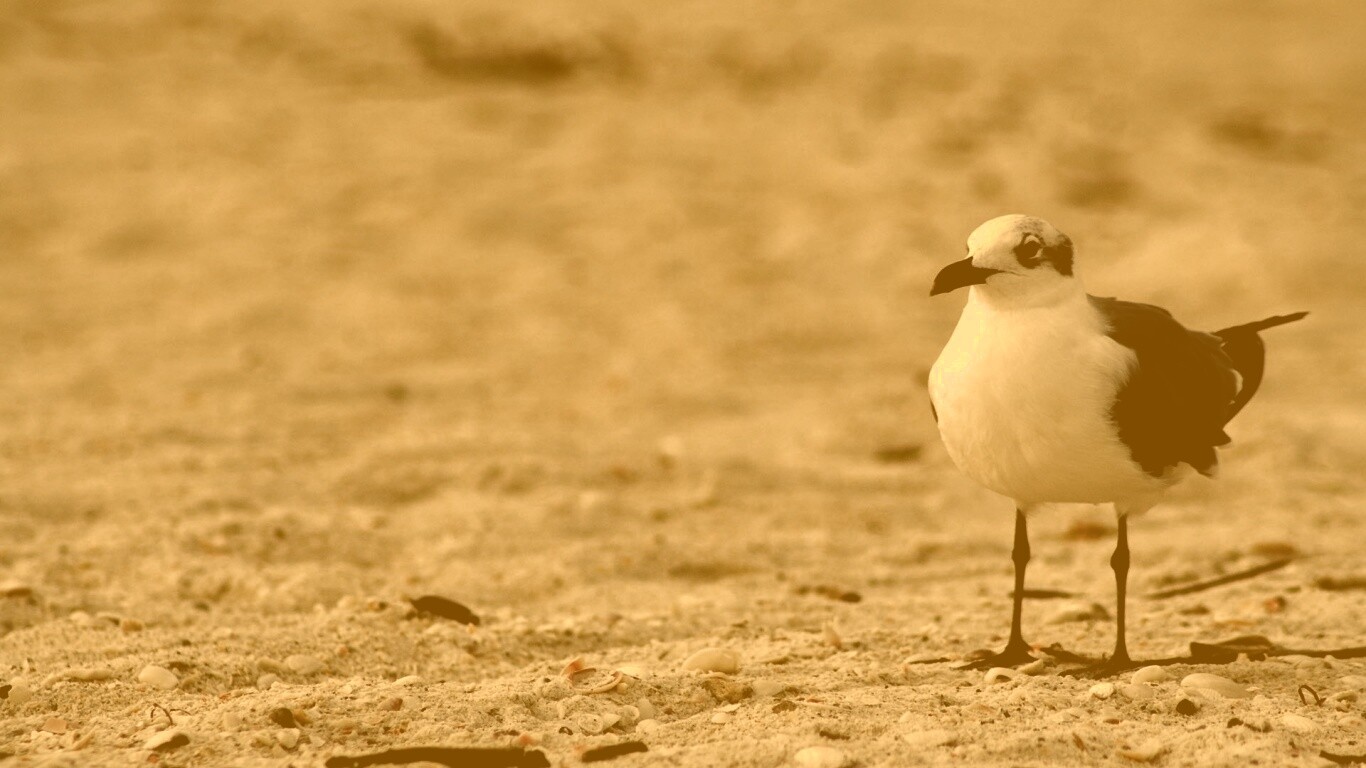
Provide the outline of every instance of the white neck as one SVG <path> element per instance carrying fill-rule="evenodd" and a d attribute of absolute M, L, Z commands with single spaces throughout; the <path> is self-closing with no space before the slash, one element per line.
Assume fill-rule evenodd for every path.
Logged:
<path fill-rule="evenodd" d="M 969 291 L 969 303 L 978 303 L 997 312 L 1064 306 L 1086 301 L 1086 291 L 1080 280 L 1074 277 L 1056 279 L 1045 283 L 1026 286 L 1008 283 L 993 286 L 985 285 L 972 286 Z"/>

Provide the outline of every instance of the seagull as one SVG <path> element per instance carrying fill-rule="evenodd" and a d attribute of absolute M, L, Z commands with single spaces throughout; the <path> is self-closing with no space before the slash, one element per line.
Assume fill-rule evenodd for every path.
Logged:
<path fill-rule="evenodd" d="M 968 299 L 952 335 L 930 371 L 929 390 L 932 411 L 948 455 L 965 475 L 1015 502 L 1013 611 L 1009 639 L 1001 652 L 966 666 L 974 669 L 1025 664 L 1034 658 L 1020 631 L 1025 572 L 1030 556 L 1026 519 L 1042 505 L 1052 503 L 1113 503 L 1118 522 L 1118 541 L 1110 561 L 1116 582 L 1116 640 L 1112 655 L 1097 668 L 1111 673 L 1134 667 L 1125 642 L 1125 598 L 1129 564 L 1127 519 L 1155 507 L 1168 489 L 1192 471 L 1213 477 L 1219 463 L 1215 448 L 1231 442 L 1223 427 L 1246 405 L 1262 381 L 1265 350 L 1258 332 L 1304 318 L 1306 311 L 1273 317 L 1208 333 L 1187 329 L 1162 307 L 1088 295 L 1074 269 L 1074 246 L 1068 237 L 1042 218 L 1009 214 L 984 222 L 967 239 L 967 257 L 943 268 L 932 283 L 931 297 L 968 287 Z"/>

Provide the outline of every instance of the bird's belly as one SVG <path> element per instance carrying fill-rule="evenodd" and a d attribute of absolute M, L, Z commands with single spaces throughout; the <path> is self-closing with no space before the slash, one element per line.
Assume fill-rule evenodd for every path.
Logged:
<path fill-rule="evenodd" d="M 1067 359 L 1059 359 L 1054 346 L 1032 355 L 1028 343 L 1013 343 L 1003 337 L 1001 350 L 984 349 L 980 343 L 967 352 L 955 349 L 952 341 L 932 370 L 931 393 L 937 410 L 941 437 L 954 463 L 966 474 L 988 488 L 1023 503 L 1070 502 L 1103 503 L 1152 493 L 1157 481 L 1142 471 L 1119 438 L 1110 412 L 1120 381 L 1115 372 L 1125 370 L 1115 351 L 1086 339 L 1069 348 Z"/>

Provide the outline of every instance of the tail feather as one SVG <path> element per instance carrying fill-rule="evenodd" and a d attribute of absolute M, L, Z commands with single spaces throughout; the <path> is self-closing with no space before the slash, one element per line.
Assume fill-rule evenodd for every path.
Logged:
<path fill-rule="evenodd" d="M 1297 321 L 1307 316 L 1308 312 L 1299 312 L 1291 314 L 1276 316 L 1254 322 L 1226 328 L 1213 333 L 1223 341 L 1223 348 L 1242 380 L 1240 388 L 1231 405 L 1225 423 L 1233 418 L 1247 403 L 1258 390 L 1264 374 L 1265 350 L 1264 343 L 1258 334 L 1262 330 Z"/>
<path fill-rule="evenodd" d="M 1213 333 L 1225 339 L 1227 334 L 1242 331 L 1249 331 L 1254 333 L 1274 327 L 1301 320 L 1309 314 L 1306 310 L 1290 314 L 1275 316 L 1258 321 L 1228 328 Z"/>

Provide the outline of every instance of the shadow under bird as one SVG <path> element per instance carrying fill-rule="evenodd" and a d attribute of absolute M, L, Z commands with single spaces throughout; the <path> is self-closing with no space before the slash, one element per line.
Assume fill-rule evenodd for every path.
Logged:
<path fill-rule="evenodd" d="M 969 287 L 968 299 L 949 341 L 932 367 L 929 384 L 931 405 L 945 448 L 960 470 L 984 486 L 1015 501 L 1015 584 L 1010 637 L 1002 652 L 969 665 L 973 668 L 1020 665 L 1034 659 L 1020 629 L 1025 572 L 1030 556 L 1026 517 L 1046 503 L 1113 503 L 1118 521 L 1118 542 L 1111 561 L 1116 580 L 1116 639 L 1113 653 L 1096 671 L 1115 672 L 1134 666 L 1125 643 L 1125 597 L 1129 560 L 1127 518 L 1152 508 L 1191 469 L 1210 477 L 1218 466 L 1217 447 L 1231 442 L 1223 428 L 1251 399 L 1262 379 L 1265 351 L 1259 332 L 1304 318 L 1305 312 L 1273 317 L 1208 333 L 1186 329 L 1161 307 L 1088 295 L 1074 271 L 1072 241 L 1048 222 L 1031 216 L 1007 215 L 985 222 L 968 237 L 967 258 L 944 267 L 935 278 L 930 296 Z"/>

